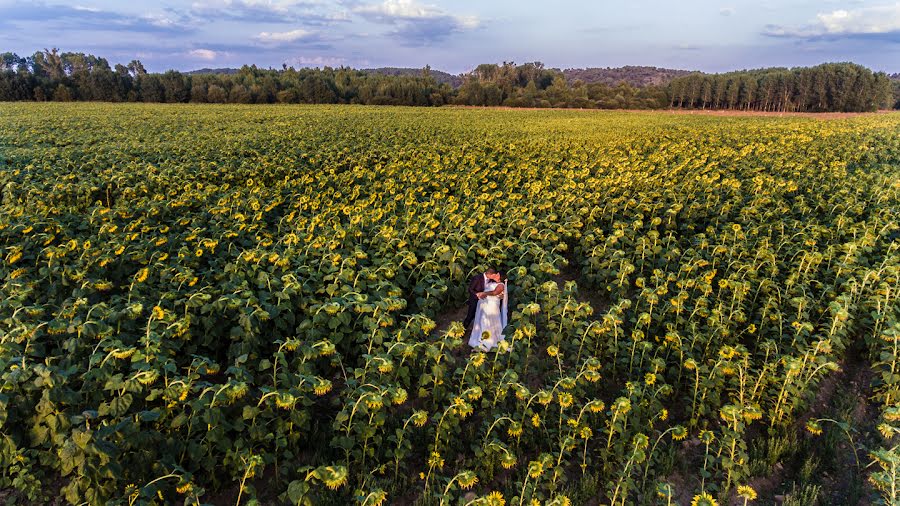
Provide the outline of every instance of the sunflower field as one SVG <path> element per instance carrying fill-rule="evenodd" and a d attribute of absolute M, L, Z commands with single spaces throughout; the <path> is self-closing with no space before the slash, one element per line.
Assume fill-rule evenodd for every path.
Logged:
<path fill-rule="evenodd" d="M 0 103 L 0 499 L 17 504 L 227 504 L 374 505 L 765 504 L 777 495 L 828 502 L 820 490 L 846 488 L 860 501 L 900 503 L 900 115 L 884 114 L 832 120 L 627 113 L 309 106 L 236 106 Z M 510 323 L 498 353 L 470 352 L 458 315 L 468 279 L 491 263 L 507 269 L 512 289 Z M 849 417 L 830 393 L 845 389 L 851 363 L 867 417 Z M 820 476 L 845 476 L 835 485 Z"/>

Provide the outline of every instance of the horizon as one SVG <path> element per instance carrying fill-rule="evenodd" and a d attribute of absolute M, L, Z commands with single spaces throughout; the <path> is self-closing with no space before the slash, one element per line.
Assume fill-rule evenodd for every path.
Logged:
<path fill-rule="evenodd" d="M 853 62 L 891 75 L 900 71 L 900 3 L 864 0 L 814 2 L 807 0 L 755 3 L 744 0 L 728 2 L 697 1 L 678 5 L 648 0 L 615 9 L 581 0 L 564 7 L 539 5 L 525 7 L 505 1 L 482 5 L 474 1 L 418 0 L 199 0 L 166 0 L 148 8 L 106 0 L 89 0 L 70 7 L 50 1 L 17 2 L 0 0 L 0 50 L 27 56 L 45 48 L 94 54 L 116 64 L 139 59 L 150 72 L 187 71 L 256 65 L 261 68 L 301 67 L 402 68 L 430 68 L 459 76 L 484 63 L 542 61 L 547 68 L 610 68 L 642 66 L 716 73 L 759 68 L 812 66 L 828 62 Z"/>

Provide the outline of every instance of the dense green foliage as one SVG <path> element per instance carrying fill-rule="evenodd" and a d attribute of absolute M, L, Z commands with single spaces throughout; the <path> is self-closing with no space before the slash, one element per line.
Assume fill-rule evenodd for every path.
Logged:
<path fill-rule="evenodd" d="M 644 67 L 624 67 L 620 69 L 547 69 L 541 62 L 483 64 L 461 77 L 425 70 L 383 68 L 361 71 L 348 68 L 299 69 L 285 67 L 278 70 L 245 66 L 238 70 L 185 73 L 171 71 L 161 74 L 147 73 L 139 60 L 112 68 L 105 59 L 82 53 L 58 53 L 56 49 L 37 52 L 27 59 L 12 53 L 0 54 L 0 101 L 79 101 L 197 103 L 278 103 L 437 106 L 446 105 L 622 109 L 659 109 L 664 108 L 733 109 L 763 111 L 859 112 L 900 106 L 893 96 L 889 77 L 854 64 L 827 64 L 809 68 L 752 70 L 713 75 Z"/>
<path fill-rule="evenodd" d="M 789 69 L 777 68 L 709 75 L 699 73 L 674 79 L 669 85 L 670 105 L 674 107 L 790 112 L 864 112 L 893 107 L 892 85 L 885 73 L 875 73 L 862 66 L 847 63 L 818 65 L 814 67 Z"/>
<path fill-rule="evenodd" d="M 835 121 L 559 111 L 99 104 L 2 104 L 0 108 L 0 486 L 25 501 L 46 502 L 57 486 L 71 504 L 202 502 L 231 490 L 239 501 L 262 496 L 293 504 L 374 504 L 417 501 L 421 504 L 645 503 L 737 500 L 756 494 L 745 485 L 779 462 L 751 460 L 748 441 L 764 434 L 798 434 L 795 422 L 849 347 L 863 343 L 878 353 L 879 389 L 885 408 L 878 488 L 895 486 L 898 364 L 900 189 L 900 116 L 882 115 Z M 444 310 L 463 304 L 465 280 L 489 262 L 509 269 L 514 309 L 501 353 L 470 353 L 459 324 L 436 327 Z M 573 271 L 579 282 L 559 280 L 560 270 Z"/>
<path fill-rule="evenodd" d="M 460 76 L 437 70 L 426 67 L 425 69 L 417 68 L 380 67 L 380 68 L 363 69 L 362 71 L 368 73 L 375 73 L 387 75 L 420 77 L 424 70 L 440 84 L 447 84 L 454 88 L 459 87 L 464 79 Z"/>
<path fill-rule="evenodd" d="M 891 74 L 891 80 L 893 92 L 893 109 L 900 109 L 900 74 Z"/>
<path fill-rule="evenodd" d="M 691 71 L 644 66 L 625 66 L 616 68 L 576 68 L 564 69 L 563 74 L 570 83 L 579 80 L 587 84 L 598 83 L 604 83 L 612 87 L 623 82 L 633 87 L 660 86 L 665 86 L 674 78 L 692 73 Z"/>
<path fill-rule="evenodd" d="M 11 53 L 0 54 L 0 101 L 34 100 L 39 101 L 77 101 L 197 103 L 343 103 L 383 105 L 438 106 L 446 103 L 453 96 L 452 88 L 448 84 L 439 85 L 431 76 L 391 76 L 345 68 L 305 69 L 285 68 L 281 70 L 263 69 L 246 65 L 234 74 L 187 74 L 175 71 L 148 74 L 139 60 L 112 68 L 105 59 L 81 53 L 59 53 L 53 50 L 35 53 L 32 57 L 23 58 Z"/>

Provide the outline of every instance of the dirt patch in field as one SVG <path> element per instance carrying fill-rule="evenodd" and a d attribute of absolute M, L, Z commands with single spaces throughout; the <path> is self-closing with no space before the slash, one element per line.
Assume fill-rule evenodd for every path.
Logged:
<path fill-rule="evenodd" d="M 822 418 L 846 418 L 852 442 L 836 424 L 829 422 L 821 422 L 822 430 L 835 432 L 839 438 L 835 472 L 822 474 L 821 482 L 822 490 L 819 498 L 820 504 L 870 505 L 875 493 L 867 480 L 868 474 L 874 469 L 866 467 L 870 460 L 867 449 L 877 445 L 878 439 L 875 426 L 878 418 L 878 407 L 871 401 L 873 372 L 861 346 L 854 346 L 840 364 L 841 370 L 825 379 L 820 385 L 820 390 L 808 413 L 799 417 L 796 423 L 797 429 L 807 438 L 819 438 L 823 436 L 813 436 L 805 430 L 806 421 Z M 850 497 L 858 493 L 858 498 Z"/>
<path fill-rule="evenodd" d="M 438 315 L 435 321 L 436 325 L 434 332 L 437 336 L 447 331 L 453 322 L 462 322 L 465 318 L 469 306 L 465 304 L 457 307 L 452 306 L 445 308 L 445 312 Z"/>

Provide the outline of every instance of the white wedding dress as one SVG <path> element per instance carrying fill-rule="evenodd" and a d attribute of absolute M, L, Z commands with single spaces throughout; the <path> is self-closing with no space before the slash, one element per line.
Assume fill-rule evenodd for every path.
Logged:
<path fill-rule="evenodd" d="M 496 347 L 504 339 L 503 330 L 507 324 L 508 304 L 508 282 L 501 295 L 489 295 L 478 301 L 476 312 L 473 322 L 472 331 L 468 344 L 473 348 L 488 351 Z M 484 287 L 485 292 L 491 292 L 500 284 L 489 280 Z M 487 335 L 483 336 L 486 331 Z"/>

